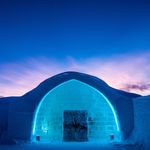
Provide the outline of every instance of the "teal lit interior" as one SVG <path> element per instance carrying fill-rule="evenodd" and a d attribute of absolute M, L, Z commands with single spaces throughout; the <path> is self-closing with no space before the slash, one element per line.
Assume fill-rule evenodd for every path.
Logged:
<path fill-rule="evenodd" d="M 32 141 L 36 141 L 36 137 L 40 135 L 40 142 L 63 142 L 63 117 L 64 111 L 68 110 L 77 111 L 86 110 L 88 115 L 87 121 L 88 127 L 88 133 L 87 137 L 89 142 L 107 142 L 105 143 L 112 142 L 119 142 L 121 139 L 119 124 L 117 114 L 115 110 L 107 98 L 100 92 L 96 89 L 87 84 L 77 80 L 73 79 L 65 82 L 57 86 L 47 93 L 43 98 L 37 108 L 35 114 L 33 123 L 32 136 Z M 92 121 L 92 123 L 88 121 L 89 117 Z"/>

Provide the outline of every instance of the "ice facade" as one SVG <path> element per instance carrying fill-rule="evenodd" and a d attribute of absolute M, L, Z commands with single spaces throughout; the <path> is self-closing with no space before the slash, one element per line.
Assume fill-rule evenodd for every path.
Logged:
<path fill-rule="evenodd" d="M 118 116 L 115 110 L 109 101 L 102 93 L 91 86 L 78 80 L 73 79 L 62 83 L 51 90 L 43 97 L 35 111 L 32 132 L 32 141 L 46 142 L 59 141 L 66 141 L 70 136 L 72 141 L 77 141 L 77 140 L 93 142 L 97 141 L 99 142 L 103 142 L 120 141 L 121 139 Z"/>

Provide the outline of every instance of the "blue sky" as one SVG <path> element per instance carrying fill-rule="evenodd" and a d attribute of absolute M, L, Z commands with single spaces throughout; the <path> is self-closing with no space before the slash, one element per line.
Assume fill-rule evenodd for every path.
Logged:
<path fill-rule="evenodd" d="M 19 94 L 21 93 L 14 93 L 9 90 L 6 94 L 4 90 L 4 86 L 8 87 L 13 86 L 23 92 L 32 88 L 47 77 L 59 72 L 69 70 L 79 71 L 92 74 L 104 79 L 113 86 L 125 89 L 124 86 L 113 84 L 116 78 L 110 80 L 110 78 L 105 78 L 112 72 L 108 72 L 103 75 L 102 76 L 101 67 L 97 67 L 97 71 L 93 71 L 92 68 L 87 71 L 79 66 L 84 65 L 85 69 L 88 61 L 96 66 L 101 66 L 108 63 L 113 63 L 123 59 L 123 64 L 125 64 L 130 58 L 130 64 L 125 66 L 126 76 L 130 74 L 130 70 L 134 70 L 138 76 L 140 73 L 138 66 L 145 68 L 142 78 L 134 80 L 133 83 L 129 80 L 125 80 L 126 83 L 121 84 L 134 84 L 140 86 L 143 84 L 149 85 L 150 81 L 148 79 L 149 72 L 146 66 L 150 65 L 150 59 L 149 55 L 150 47 L 150 2 L 143 0 L 139 1 L 129 0 L 82 0 L 36 0 L 1 0 L 0 3 L 0 77 L 0 95 L 10 95 Z M 43 76 L 39 79 L 35 79 L 36 84 L 34 84 L 27 86 L 28 80 L 25 86 L 23 81 L 19 81 L 22 83 L 17 85 L 12 80 L 16 81 L 20 80 L 14 75 L 18 74 L 23 77 L 24 72 L 32 72 L 30 68 L 37 71 L 37 65 L 42 66 L 48 62 L 54 62 L 49 66 L 46 65 L 47 70 L 51 71 L 45 76 Z M 70 68 L 71 64 L 78 64 L 77 67 Z M 122 64 L 118 70 L 118 75 L 123 66 Z M 41 70 L 36 74 L 40 77 Z M 6 79 L 7 74 L 13 75 Z M 128 69 L 131 63 L 132 69 Z M 23 70 L 20 71 L 16 65 Z M 142 62 L 138 64 L 137 60 Z M 39 64 L 42 60 L 43 64 Z M 31 61 L 36 61 L 35 64 Z"/>

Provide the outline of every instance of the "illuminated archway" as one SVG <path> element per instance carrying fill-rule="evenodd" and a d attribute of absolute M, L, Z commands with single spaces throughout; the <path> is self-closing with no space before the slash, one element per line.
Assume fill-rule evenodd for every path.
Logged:
<path fill-rule="evenodd" d="M 32 142 L 37 140 L 42 142 L 59 141 L 63 141 L 63 134 L 64 129 L 63 124 L 64 120 L 63 115 L 65 110 L 72 111 L 87 111 L 87 126 L 88 130 L 87 135 L 88 141 L 108 142 L 115 141 L 120 141 L 121 139 L 119 124 L 117 114 L 111 103 L 109 101 L 101 92 L 89 85 L 80 81 L 73 79 L 60 84 L 51 90 L 43 97 L 36 110 L 33 123 L 32 136 Z"/>

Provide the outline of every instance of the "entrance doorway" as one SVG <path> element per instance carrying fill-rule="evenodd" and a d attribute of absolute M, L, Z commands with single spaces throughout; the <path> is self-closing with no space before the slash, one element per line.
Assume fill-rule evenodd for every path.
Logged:
<path fill-rule="evenodd" d="M 87 111 L 84 110 L 80 111 L 70 111 L 66 110 L 68 111 L 64 111 L 64 118 L 63 129 L 64 127 L 63 136 L 63 141 L 86 141 L 88 140 L 87 135 L 88 131 L 87 122 Z"/>

